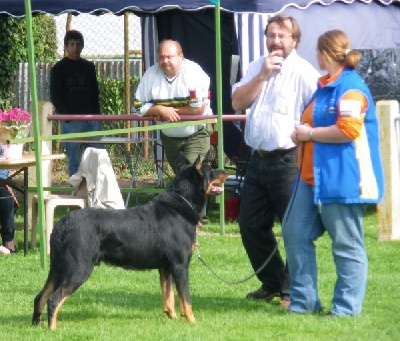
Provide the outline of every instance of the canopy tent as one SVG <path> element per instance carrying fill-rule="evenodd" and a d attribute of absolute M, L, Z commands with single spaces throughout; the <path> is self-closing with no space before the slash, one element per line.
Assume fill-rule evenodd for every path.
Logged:
<path fill-rule="evenodd" d="M 50 1 L 46 0 L 30 0 L 33 15 L 34 14 L 42 13 L 57 14 L 69 12 L 77 13 L 83 13 L 100 14 L 106 12 L 112 12 L 118 15 L 126 11 L 130 11 L 149 14 L 171 9 L 179 9 L 187 11 L 196 11 L 207 8 L 213 8 L 213 3 L 219 2 L 221 10 L 238 13 L 278 13 L 284 11 L 288 8 L 307 9 L 313 4 L 317 4 L 325 6 L 332 5 L 333 3 L 352 4 L 356 2 L 367 4 L 374 3 L 378 3 L 382 5 L 389 5 L 393 3 L 400 2 L 395 0 L 299 0 L 293 1 L 271 0 L 222 0 L 218 1 L 198 0 L 173 0 L 169 1 L 161 0 L 55 0 Z M 1 0 L 0 13 L 15 16 L 24 16 L 25 12 L 24 3 L 20 0 Z"/>
<path fill-rule="evenodd" d="M 242 71 L 246 70 L 247 64 L 265 52 L 265 42 L 262 34 L 268 14 L 284 12 L 293 15 L 299 22 L 303 32 L 299 53 L 315 64 L 315 47 L 316 37 L 327 29 L 336 28 L 344 29 L 350 35 L 354 47 L 362 49 L 379 46 L 390 47 L 399 47 L 400 40 L 399 27 L 400 0 L 299 0 L 295 1 L 267 0 L 172 0 L 168 1 L 144 0 L 39 0 L 0 0 L 0 15 L 27 16 L 28 40 L 30 52 L 29 63 L 34 65 L 31 22 L 31 15 L 40 13 L 59 14 L 69 12 L 74 14 L 88 13 L 97 15 L 110 12 L 120 15 L 128 11 L 147 17 L 152 16 L 156 17 L 155 28 L 159 37 L 165 34 L 166 28 L 171 29 L 169 35 L 174 38 L 173 26 L 170 15 L 176 18 L 183 15 L 180 11 L 185 11 L 185 24 L 180 24 L 179 30 L 191 33 L 187 28 L 196 17 L 208 11 L 213 11 L 215 3 L 215 26 L 207 26 L 208 35 L 216 33 L 215 53 L 217 58 L 207 61 L 203 67 L 214 71 L 212 83 L 220 85 L 216 87 L 217 96 L 215 102 L 217 106 L 216 112 L 221 115 L 222 105 L 229 106 L 230 85 L 226 81 L 231 78 L 226 76 L 226 66 L 231 63 L 218 48 L 221 41 L 220 20 L 220 12 L 222 12 L 223 34 L 223 43 L 228 49 L 227 55 L 234 53 L 235 49 L 230 27 L 234 24 Z M 184 44 L 183 48 L 188 57 L 192 55 L 197 59 L 200 54 L 214 55 L 200 43 L 209 41 L 203 37 L 204 32 L 199 31 L 198 38 L 190 39 L 198 49 L 191 53 L 191 48 Z M 32 102 L 36 101 L 36 85 L 32 84 Z M 35 140 L 40 139 L 38 127 L 35 127 Z M 35 82 L 34 67 L 30 73 L 31 81 Z M 144 45 L 148 47 L 149 36 L 145 36 Z M 37 106 L 34 105 L 34 117 L 37 117 Z M 38 191 L 41 190 L 41 181 L 38 179 Z M 40 159 L 40 144 L 36 151 Z M 221 67 L 221 58 L 224 58 L 223 63 L 225 69 Z M 42 174 L 38 166 L 38 178 Z M 39 213 L 43 215 L 43 207 L 41 207 Z M 206 63 L 215 63 L 211 67 Z M 228 109 L 222 111 L 230 113 Z"/>

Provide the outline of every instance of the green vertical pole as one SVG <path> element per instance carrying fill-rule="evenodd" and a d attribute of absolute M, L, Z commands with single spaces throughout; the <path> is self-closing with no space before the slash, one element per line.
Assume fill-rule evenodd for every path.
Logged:
<path fill-rule="evenodd" d="M 224 169 L 224 160 L 223 137 L 223 131 L 222 108 L 222 68 L 221 45 L 221 36 L 220 13 L 220 0 L 215 4 L 215 32 L 216 54 L 216 69 L 217 111 L 218 120 L 217 121 L 218 147 L 218 165 L 219 169 Z M 220 206 L 220 230 L 221 234 L 225 234 L 225 196 L 223 191 L 222 194 L 218 197 Z"/>
<path fill-rule="evenodd" d="M 39 125 L 37 90 L 35 67 L 33 32 L 32 25 L 32 19 L 31 0 L 25 0 L 26 27 L 27 31 L 28 51 L 29 73 L 31 96 L 31 110 L 34 132 L 34 144 L 36 163 L 37 188 L 38 202 L 38 230 L 40 234 L 40 256 L 42 269 L 45 269 L 47 266 L 46 262 L 47 258 L 46 245 L 44 231 L 44 212 L 43 189 L 42 179 L 41 160 L 41 153 L 42 142 L 40 134 Z M 35 228 L 33 225 L 31 228 Z"/>

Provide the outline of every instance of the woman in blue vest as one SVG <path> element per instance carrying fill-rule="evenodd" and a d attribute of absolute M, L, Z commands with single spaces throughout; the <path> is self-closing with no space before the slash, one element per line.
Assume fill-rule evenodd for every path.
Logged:
<path fill-rule="evenodd" d="M 315 242 L 326 230 L 332 241 L 332 250 L 337 276 L 333 294 L 332 306 L 326 316 L 352 316 L 360 314 L 366 289 L 368 264 L 363 232 L 363 218 L 366 204 L 378 203 L 382 199 L 384 185 L 383 172 L 379 147 L 379 130 L 374 101 L 368 87 L 360 76 L 354 71 L 362 55 L 351 49 L 349 38 L 342 30 L 331 30 L 320 36 L 317 45 L 317 58 L 320 68 L 328 73 L 319 79 L 318 87 L 302 115 L 301 124 L 296 127 L 291 136 L 293 141 L 299 145 L 299 157 L 300 177 L 287 210 L 283 226 L 283 234 L 291 282 L 289 311 L 297 313 L 318 312 L 322 310 L 317 287 L 317 271 Z"/>

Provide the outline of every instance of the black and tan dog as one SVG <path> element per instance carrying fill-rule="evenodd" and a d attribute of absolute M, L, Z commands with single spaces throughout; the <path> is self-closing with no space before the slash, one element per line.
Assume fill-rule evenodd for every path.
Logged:
<path fill-rule="evenodd" d="M 56 224 L 51 236 L 50 269 L 46 283 L 34 300 L 33 325 L 39 324 L 42 312 L 47 302 L 49 328 L 55 330 L 58 313 L 64 301 L 88 279 L 95 266 L 103 262 L 129 269 L 159 269 L 163 301 L 163 311 L 172 319 L 178 318 L 175 311 L 174 288 L 175 283 L 180 302 L 181 313 L 190 323 L 195 321 L 190 298 L 188 269 L 196 237 L 196 226 L 200 219 L 199 215 L 206 202 L 206 195 L 215 195 L 221 193 L 220 185 L 225 182 L 227 175 L 226 171 L 212 169 L 207 162 L 201 162 L 199 158 L 191 165 L 181 153 L 178 162 L 180 171 L 164 192 L 160 194 L 147 204 L 123 210 L 89 208 L 70 212 Z"/>

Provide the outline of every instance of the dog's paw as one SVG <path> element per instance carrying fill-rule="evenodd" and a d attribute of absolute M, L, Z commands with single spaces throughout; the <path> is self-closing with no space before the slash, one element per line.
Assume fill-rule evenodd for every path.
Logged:
<path fill-rule="evenodd" d="M 190 323 L 194 323 L 196 322 L 195 318 L 193 314 L 189 314 L 191 315 L 181 315 Z"/>
<path fill-rule="evenodd" d="M 175 311 L 164 311 L 164 313 L 171 319 L 175 319 L 173 320 L 177 319 L 177 315 Z"/>
<path fill-rule="evenodd" d="M 43 325 L 43 321 L 41 320 L 40 316 L 38 317 L 33 317 L 32 320 L 32 326 L 38 326 Z"/>

